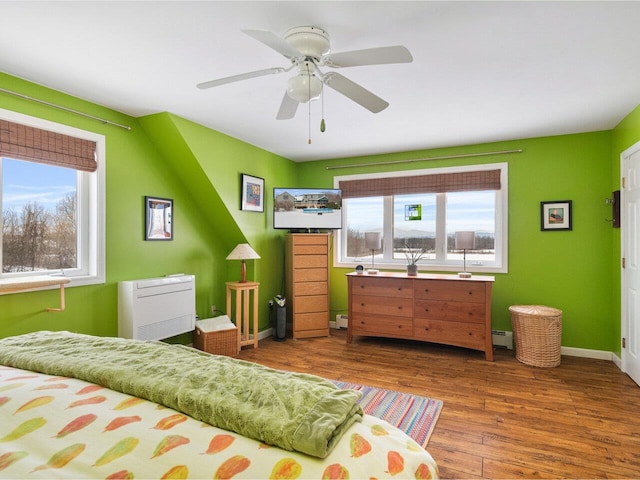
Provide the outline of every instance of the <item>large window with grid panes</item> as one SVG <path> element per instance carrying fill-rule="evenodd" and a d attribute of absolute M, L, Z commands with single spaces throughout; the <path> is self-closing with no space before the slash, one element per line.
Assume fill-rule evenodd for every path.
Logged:
<path fill-rule="evenodd" d="M 357 175 L 334 177 L 334 187 L 343 189 L 343 223 L 341 231 L 336 231 L 334 246 L 334 265 L 343 267 L 362 265 L 366 268 L 394 269 L 403 270 L 411 256 L 419 255 L 418 267 L 420 271 L 459 271 L 465 262 L 467 272 L 503 273 L 507 271 L 507 231 L 508 165 L 504 163 Z M 456 248 L 456 232 L 474 232 L 474 243 L 471 249 Z M 379 248 L 372 248 L 365 238 L 372 233 L 380 238 Z"/>

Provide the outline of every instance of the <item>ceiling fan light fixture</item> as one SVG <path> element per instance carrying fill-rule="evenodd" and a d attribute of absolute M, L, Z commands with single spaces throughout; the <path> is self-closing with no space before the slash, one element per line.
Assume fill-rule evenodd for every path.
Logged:
<path fill-rule="evenodd" d="M 289 79 L 288 84 L 287 93 L 292 99 L 301 103 L 305 103 L 319 97 L 322 91 L 322 81 L 314 75 L 312 75 L 301 73 Z"/>

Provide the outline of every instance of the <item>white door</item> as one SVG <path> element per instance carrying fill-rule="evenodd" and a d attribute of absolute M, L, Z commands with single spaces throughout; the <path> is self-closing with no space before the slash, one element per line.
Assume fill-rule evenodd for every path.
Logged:
<path fill-rule="evenodd" d="M 624 264 L 622 270 L 621 288 L 622 296 L 622 335 L 624 344 L 622 350 L 622 368 L 634 381 L 640 385 L 640 230 L 640 141 L 621 154 L 621 173 L 623 185 L 621 192 L 621 248 Z"/>

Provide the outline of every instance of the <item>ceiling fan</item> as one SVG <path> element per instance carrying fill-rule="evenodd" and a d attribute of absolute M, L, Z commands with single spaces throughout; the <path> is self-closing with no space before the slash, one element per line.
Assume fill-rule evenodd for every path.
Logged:
<path fill-rule="evenodd" d="M 196 86 L 201 89 L 205 89 L 252 78 L 285 72 L 297 69 L 297 74 L 290 78 L 276 118 L 280 120 L 294 118 L 299 103 L 305 103 L 320 96 L 324 84 L 333 89 L 372 112 L 377 113 L 388 107 L 389 103 L 358 84 L 334 71 L 322 72 L 321 67 L 335 68 L 412 62 L 413 58 L 405 46 L 394 46 L 382 47 L 336 53 L 330 53 L 330 42 L 328 33 L 321 28 L 310 26 L 302 26 L 290 29 L 281 37 L 268 30 L 241 30 L 246 34 L 266 45 L 290 60 L 291 64 L 288 68 L 275 67 L 222 78 L 201 83 Z"/>

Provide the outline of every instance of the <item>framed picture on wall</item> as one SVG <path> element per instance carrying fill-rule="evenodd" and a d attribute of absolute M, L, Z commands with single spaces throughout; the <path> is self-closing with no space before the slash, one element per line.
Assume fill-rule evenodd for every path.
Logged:
<path fill-rule="evenodd" d="M 555 201 L 541 202 L 541 231 L 562 230 L 572 230 L 572 200 L 563 200 L 561 201 Z"/>
<path fill-rule="evenodd" d="M 145 196 L 145 240 L 173 240 L 173 199 Z"/>
<path fill-rule="evenodd" d="M 241 197 L 241 210 L 260 212 L 264 212 L 264 179 L 250 175 L 242 174 Z"/>

